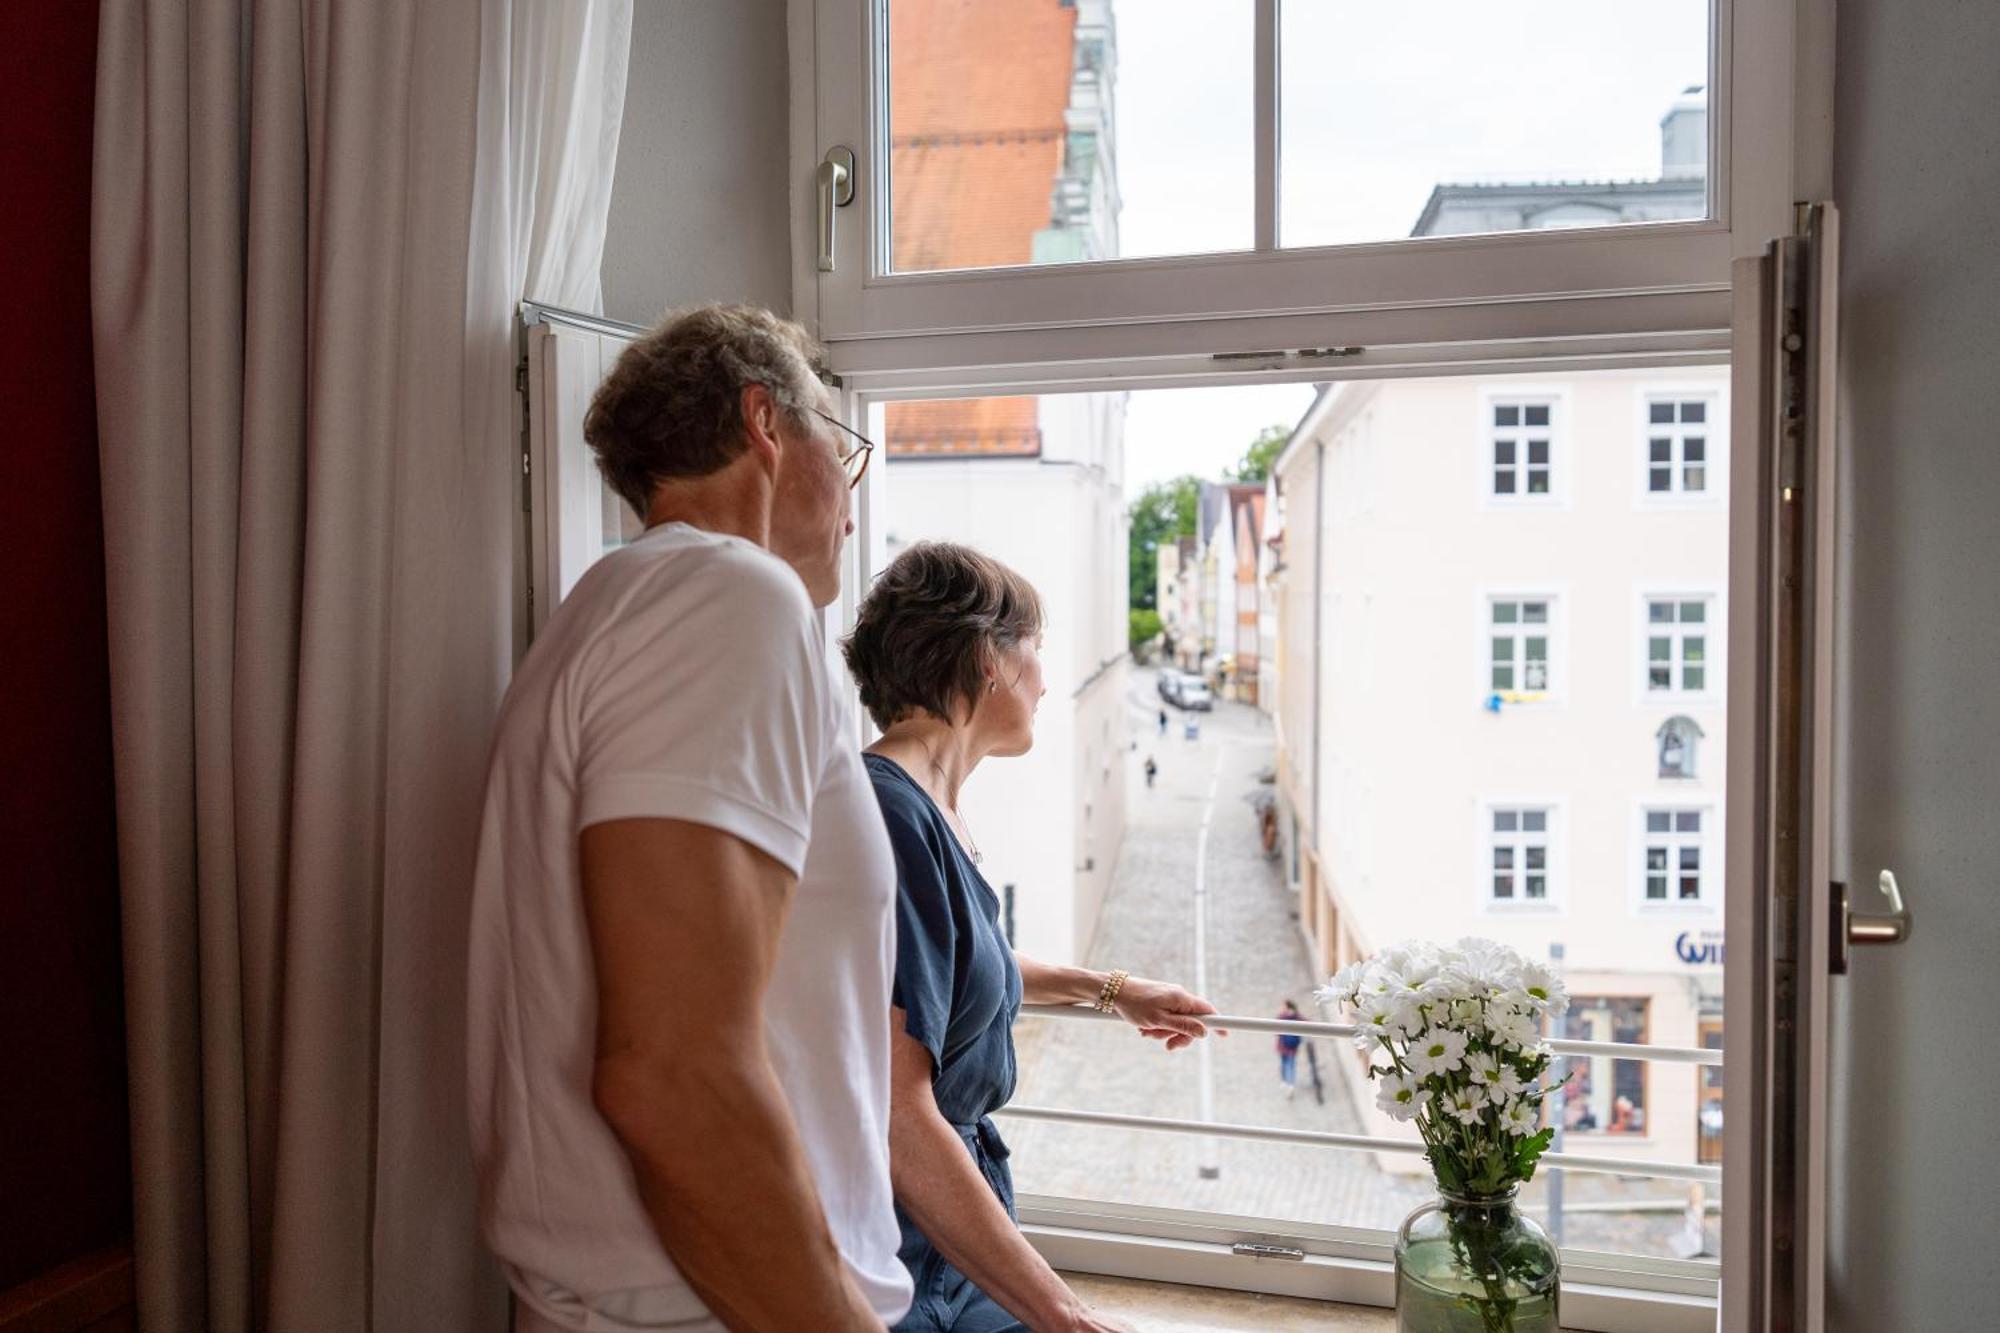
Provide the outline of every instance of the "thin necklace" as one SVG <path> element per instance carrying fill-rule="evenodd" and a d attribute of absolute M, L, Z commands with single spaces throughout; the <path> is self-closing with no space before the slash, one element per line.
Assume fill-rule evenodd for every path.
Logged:
<path fill-rule="evenodd" d="M 959 829 L 963 834 L 965 843 L 969 845 L 969 859 L 976 866 L 983 865 L 983 855 L 965 817 L 953 805 L 949 811 L 950 816 L 957 821 Z M 917 738 L 917 743 L 924 753 L 934 776 L 942 783 L 944 776 L 943 768 L 936 759 L 930 748 L 921 738 Z"/>

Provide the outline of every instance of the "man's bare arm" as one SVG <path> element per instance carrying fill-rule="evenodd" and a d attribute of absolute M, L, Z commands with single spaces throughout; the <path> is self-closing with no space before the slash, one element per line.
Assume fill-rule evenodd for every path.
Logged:
<path fill-rule="evenodd" d="M 883 1326 L 845 1270 L 830 1233 L 787 1102 L 769 1062 L 763 1032 L 763 998 L 796 879 L 779 863 L 728 833 L 679 820 L 634 819 L 592 825 L 580 837 L 582 884 L 595 964 L 599 1009 L 593 1091 L 596 1104 L 623 1144 L 634 1166 L 642 1198 L 668 1254 L 709 1308 L 732 1329 L 790 1333 L 801 1328 L 880 1331 Z"/>

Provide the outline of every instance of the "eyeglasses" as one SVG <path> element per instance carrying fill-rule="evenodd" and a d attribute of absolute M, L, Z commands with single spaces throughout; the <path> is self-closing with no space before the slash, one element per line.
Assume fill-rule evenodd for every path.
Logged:
<path fill-rule="evenodd" d="M 853 448 L 838 457 L 851 489 L 857 486 L 866 472 L 875 444 L 867 438 L 833 417 L 814 408 L 807 408 L 816 416 L 832 425 L 856 442 Z"/>

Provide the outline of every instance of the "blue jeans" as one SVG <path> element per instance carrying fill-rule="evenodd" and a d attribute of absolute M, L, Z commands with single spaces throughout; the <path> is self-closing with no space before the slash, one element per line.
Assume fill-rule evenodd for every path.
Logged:
<path fill-rule="evenodd" d="M 1296 1086 L 1296 1071 L 1297 1053 L 1295 1049 L 1291 1051 L 1281 1051 L 1279 1055 L 1281 1080 L 1288 1086 Z"/>

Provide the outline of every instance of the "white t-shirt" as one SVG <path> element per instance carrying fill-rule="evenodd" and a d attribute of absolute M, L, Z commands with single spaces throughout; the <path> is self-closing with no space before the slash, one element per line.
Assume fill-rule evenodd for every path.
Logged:
<path fill-rule="evenodd" d="M 909 1307 L 912 1285 L 900 1261 L 888 1166 L 889 1008 L 894 952 L 892 853 L 827 652 L 821 620 L 793 569 L 752 543 L 671 523 L 595 564 L 550 619 L 507 691 L 491 757 L 471 917 L 469 1001 L 470 1106 L 484 1236 L 510 1272 L 522 1329 L 721 1329 L 667 1256 L 640 1200 L 626 1153 L 592 1103 L 596 986 L 580 887 L 578 835 L 587 825 L 626 817 L 672 817 L 729 831 L 799 875 L 765 1000 L 767 1042 L 842 1257 L 876 1313 L 891 1324 Z M 708 887 L 692 881 L 661 890 L 700 894 Z"/>

